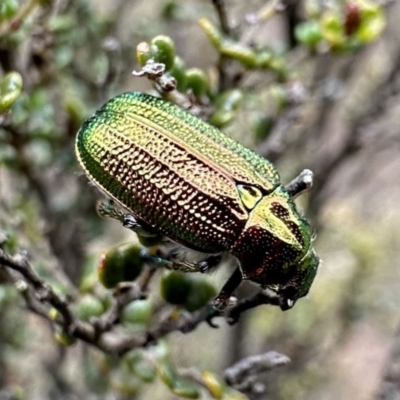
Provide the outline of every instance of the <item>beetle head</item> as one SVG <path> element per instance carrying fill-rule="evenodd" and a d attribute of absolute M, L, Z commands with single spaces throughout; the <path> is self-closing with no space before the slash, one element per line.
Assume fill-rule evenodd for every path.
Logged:
<path fill-rule="evenodd" d="M 291 197 L 281 186 L 270 194 L 261 198 L 250 212 L 246 225 L 239 238 L 232 248 L 232 253 L 240 260 L 243 277 L 275 291 L 279 295 L 281 310 L 291 309 L 297 300 L 307 294 L 315 277 L 318 268 L 319 260 L 312 247 L 312 232 L 308 221 L 299 214 Z"/>
<path fill-rule="evenodd" d="M 276 290 L 279 297 L 279 302 L 280 308 L 284 311 L 292 308 L 298 299 L 307 295 L 316 275 L 320 260 L 312 248 L 310 250 L 303 259 L 298 263 L 289 267 L 289 273 L 284 280 L 285 283 L 278 285 L 277 290 Z"/>

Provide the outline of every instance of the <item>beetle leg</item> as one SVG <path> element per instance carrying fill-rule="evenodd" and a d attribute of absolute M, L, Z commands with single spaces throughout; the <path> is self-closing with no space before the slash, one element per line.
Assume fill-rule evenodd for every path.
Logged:
<path fill-rule="evenodd" d="M 197 269 L 198 267 L 199 272 L 204 273 L 209 271 L 216 267 L 220 264 L 222 257 L 222 255 L 218 254 L 216 255 L 212 255 L 203 260 L 196 263 Z"/>
<path fill-rule="evenodd" d="M 217 297 L 213 301 L 213 306 L 217 309 L 221 310 L 227 307 L 230 297 L 238 286 L 239 286 L 243 279 L 241 270 L 237 267 L 223 287 Z"/>
<path fill-rule="evenodd" d="M 169 270 L 171 270 L 183 272 L 188 273 L 195 272 L 199 272 L 199 270 L 196 263 L 192 263 L 185 261 L 170 260 L 166 258 L 160 257 L 152 257 L 152 261 L 153 261 Z"/>
<path fill-rule="evenodd" d="M 98 213 L 101 217 L 115 219 L 122 223 L 125 228 L 129 229 L 142 236 L 147 237 L 153 237 L 158 236 L 157 232 L 139 220 L 131 214 L 122 212 L 115 204 L 114 200 L 110 199 L 100 200 L 97 204 L 96 208 Z"/>
<path fill-rule="evenodd" d="M 123 214 L 122 217 L 122 226 L 133 231 L 139 235 L 146 237 L 152 237 L 159 236 L 159 234 L 154 230 L 143 223 L 138 221 L 137 217 L 136 219 L 132 214 Z"/>
<path fill-rule="evenodd" d="M 221 261 L 222 255 L 212 255 L 196 263 L 183 260 L 178 260 L 174 259 L 175 253 L 174 251 L 169 254 L 163 257 L 157 257 L 157 263 L 162 265 L 166 268 L 170 270 L 174 270 L 184 272 L 199 272 L 204 273 L 210 270 L 218 265 Z"/>

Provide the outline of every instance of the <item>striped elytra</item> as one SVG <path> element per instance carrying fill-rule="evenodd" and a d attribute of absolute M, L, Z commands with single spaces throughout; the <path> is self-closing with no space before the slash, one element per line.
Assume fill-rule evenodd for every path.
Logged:
<path fill-rule="evenodd" d="M 228 137 L 215 128 L 174 104 L 149 95 L 137 92 L 129 92 L 113 98 L 84 123 L 78 133 L 76 141 L 76 152 L 81 165 L 90 179 L 107 194 L 140 220 L 166 237 L 187 247 L 205 253 L 217 253 L 228 252 L 239 259 L 241 275 L 263 285 L 274 287 L 277 292 L 287 290 L 287 285 L 296 286 L 296 295 L 289 295 L 293 301 L 307 293 L 315 274 L 319 261 L 311 247 L 311 230 L 308 223 L 298 212 L 292 200 L 281 185 L 277 171 L 271 163 Z"/>

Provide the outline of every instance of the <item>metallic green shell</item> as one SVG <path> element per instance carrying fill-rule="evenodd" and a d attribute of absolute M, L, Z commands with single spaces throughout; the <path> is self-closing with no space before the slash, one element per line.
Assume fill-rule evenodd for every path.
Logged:
<path fill-rule="evenodd" d="M 137 217 L 170 238 L 191 248 L 212 253 L 227 250 L 231 247 L 244 228 L 249 214 L 241 199 L 243 193 L 251 192 L 253 188 L 264 196 L 274 191 L 279 185 L 279 175 L 271 163 L 229 138 L 220 131 L 173 104 L 143 93 L 131 92 L 113 98 L 82 126 L 77 135 L 76 150 L 79 160 L 91 180 Z"/>

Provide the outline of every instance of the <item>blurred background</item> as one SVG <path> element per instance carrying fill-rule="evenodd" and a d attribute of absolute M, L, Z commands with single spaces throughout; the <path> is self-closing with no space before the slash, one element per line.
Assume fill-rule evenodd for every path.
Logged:
<path fill-rule="evenodd" d="M 160 35 L 170 36 L 183 65 L 175 76 L 180 94 L 190 101 L 199 114 L 231 136 L 275 163 L 285 185 L 306 167 L 314 172 L 315 180 L 313 190 L 296 201 L 316 231 L 315 248 L 323 261 L 309 295 L 287 313 L 266 304 L 243 314 L 236 325 L 230 326 L 220 317 L 215 330 L 204 322 L 187 334 L 174 330 L 159 345 L 178 370 L 212 371 L 222 376 L 225 369 L 243 358 L 273 350 L 290 357 L 290 364 L 258 376 L 262 390 L 245 394 L 251 399 L 292 400 L 374 399 L 400 399 L 400 130 L 398 120 L 400 109 L 400 3 L 396 1 L 334 0 L 239 1 L 183 0 L 0 0 L 0 243 L 6 252 L 26 251 L 35 270 L 58 291 L 69 296 L 81 319 L 103 313 L 112 294 L 98 282 L 96 270 L 101 254 L 107 249 L 136 239 L 116 221 L 100 219 L 94 207 L 100 195 L 83 174 L 74 155 L 74 138 L 82 122 L 112 96 L 132 89 L 156 93 L 151 80 L 130 74 L 141 67 L 135 47 Z M 177 399 L 162 380 L 125 366 L 131 361 L 102 351 L 62 333 L 55 323 L 31 313 L 6 270 L 0 267 L 0 399 Z M 161 313 L 174 309 L 159 296 L 162 271 L 157 271 L 151 283 L 149 302 L 136 309 L 132 324 L 126 323 L 125 328 L 133 335 L 157 322 Z M 230 273 L 223 267 L 207 280 L 218 289 Z M 238 297 L 249 295 L 257 288 L 249 283 L 240 289 Z M 202 77 L 198 85 L 185 78 L 194 70 Z M 200 398 L 214 398 L 204 389 Z M 142 320 L 137 320 L 138 308 L 145 315 Z"/>

